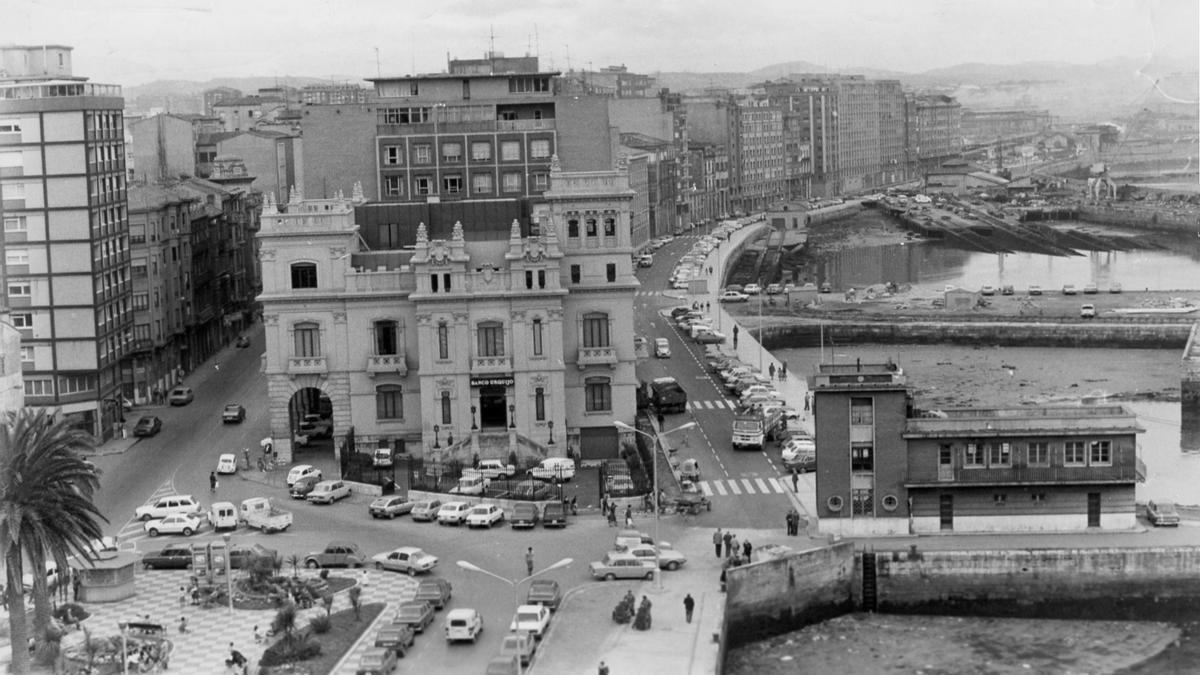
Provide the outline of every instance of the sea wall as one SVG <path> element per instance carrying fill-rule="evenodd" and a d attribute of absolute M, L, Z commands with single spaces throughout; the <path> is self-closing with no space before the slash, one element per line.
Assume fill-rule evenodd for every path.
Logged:
<path fill-rule="evenodd" d="M 1173 210 L 1166 207 L 1147 208 L 1119 205 L 1107 206 L 1095 205 L 1091 206 L 1081 205 L 1078 209 L 1078 218 L 1082 221 L 1101 224 L 1178 232 L 1200 232 L 1200 215 L 1194 210 Z"/>

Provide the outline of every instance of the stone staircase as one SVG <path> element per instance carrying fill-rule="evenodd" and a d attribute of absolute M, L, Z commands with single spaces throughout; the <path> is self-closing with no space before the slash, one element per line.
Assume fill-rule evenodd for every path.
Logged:
<path fill-rule="evenodd" d="M 476 456 L 482 459 L 499 459 L 507 461 L 511 451 L 516 453 L 518 465 L 522 466 L 535 464 L 542 459 L 555 455 L 554 448 L 545 446 L 512 430 L 506 431 L 474 431 L 468 436 L 443 449 L 442 454 L 444 461 L 457 460 L 464 466 L 471 466 Z"/>

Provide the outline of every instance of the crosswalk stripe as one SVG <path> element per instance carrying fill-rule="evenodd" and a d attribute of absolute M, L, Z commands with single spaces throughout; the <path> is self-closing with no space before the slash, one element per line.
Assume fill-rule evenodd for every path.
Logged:
<path fill-rule="evenodd" d="M 753 494 L 754 492 L 753 486 L 751 483 L 750 479 L 742 479 L 742 483 L 743 483 L 748 494 Z"/>
<path fill-rule="evenodd" d="M 755 484 L 763 494 L 769 492 L 766 483 L 761 479 L 755 479 Z"/>
<path fill-rule="evenodd" d="M 713 492 L 708 483 L 709 482 L 702 482 L 698 485 L 705 496 L 712 496 Z"/>
<path fill-rule="evenodd" d="M 786 492 L 786 488 L 780 483 L 779 479 L 775 478 L 768 478 L 767 481 L 772 487 L 776 493 L 782 493 Z"/>
<path fill-rule="evenodd" d="M 725 496 L 726 492 L 724 485 L 720 482 L 716 482 L 712 484 L 718 495 Z"/>
<path fill-rule="evenodd" d="M 742 494 L 740 487 L 735 480 L 729 480 L 728 483 L 728 487 L 731 493 L 739 495 Z"/>

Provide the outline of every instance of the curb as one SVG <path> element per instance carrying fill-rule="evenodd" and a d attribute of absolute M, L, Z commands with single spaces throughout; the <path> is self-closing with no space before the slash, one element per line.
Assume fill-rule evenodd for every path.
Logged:
<path fill-rule="evenodd" d="M 394 611 L 393 603 L 388 602 L 373 622 L 347 650 L 344 655 L 334 666 L 330 672 L 335 673 L 341 672 L 349 659 L 356 653 L 363 641 L 374 635 L 377 630 L 377 625 Z"/>

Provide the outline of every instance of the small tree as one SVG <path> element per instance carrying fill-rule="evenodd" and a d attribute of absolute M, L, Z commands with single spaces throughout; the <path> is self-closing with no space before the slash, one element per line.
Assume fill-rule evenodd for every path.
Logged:
<path fill-rule="evenodd" d="M 354 612 L 356 622 L 360 621 L 361 617 L 360 613 L 362 605 L 362 597 L 361 599 L 362 590 L 361 586 L 354 586 L 349 589 L 348 594 L 348 598 Z"/>
<path fill-rule="evenodd" d="M 289 602 L 279 609 L 272 620 L 271 629 L 274 634 L 282 636 L 281 639 L 289 643 L 293 643 L 295 639 L 294 635 L 298 613 L 297 606 L 293 603 Z"/>
<path fill-rule="evenodd" d="M 293 579 L 296 579 L 298 576 L 298 569 L 301 564 L 301 558 L 296 554 L 291 554 L 287 559 L 287 564 L 290 565 L 293 573 Z"/>
<path fill-rule="evenodd" d="M 334 594 L 330 592 L 327 592 L 322 595 L 322 603 L 326 613 L 327 618 L 330 615 L 334 600 Z"/>

